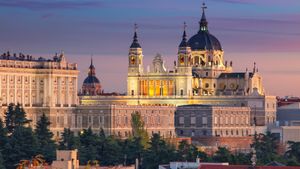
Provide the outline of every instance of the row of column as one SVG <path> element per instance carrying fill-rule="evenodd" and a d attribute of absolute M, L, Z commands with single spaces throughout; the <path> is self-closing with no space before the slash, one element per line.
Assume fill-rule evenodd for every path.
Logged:
<path fill-rule="evenodd" d="M 172 80 L 142 80 L 140 81 L 139 82 L 139 95 L 150 96 L 171 96 L 175 94 L 175 90 L 176 90 L 174 86 L 174 81 Z"/>
<path fill-rule="evenodd" d="M 55 104 L 60 104 L 62 107 L 64 103 L 70 106 L 73 104 L 77 104 L 77 86 L 78 80 L 76 77 L 54 77 L 50 75 L 44 77 L 40 76 L 29 76 L 5 75 L 0 75 L 1 82 L 0 87 L 0 95 L 2 99 L 2 104 L 19 103 L 24 106 L 30 106 L 34 105 L 45 106 L 55 106 Z M 57 95 L 54 94 L 54 87 L 53 80 L 57 78 L 58 82 L 57 87 Z M 7 78 L 6 79 L 6 91 L 2 91 L 3 89 L 3 77 Z M 66 81 L 65 82 L 65 89 L 63 93 L 62 89 L 62 80 Z M 72 81 L 73 89 L 70 94 L 70 86 L 71 88 L 70 80 Z M 35 89 L 33 89 L 33 78 L 36 84 Z M 20 79 L 22 84 L 18 84 L 18 77 L 22 78 Z M 25 80 L 27 77 L 28 84 L 26 87 Z M 11 82 L 11 78 L 15 79 L 14 80 L 13 84 L 9 82 Z M 13 89 L 13 95 L 11 98 L 11 92 Z M 3 92 L 5 92 L 5 98 L 3 98 Z M 43 87 L 41 90 L 41 79 Z M 27 98 L 25 94 L 27 91 Z M 20 95 L 20 98 L 17 96 Z"/>

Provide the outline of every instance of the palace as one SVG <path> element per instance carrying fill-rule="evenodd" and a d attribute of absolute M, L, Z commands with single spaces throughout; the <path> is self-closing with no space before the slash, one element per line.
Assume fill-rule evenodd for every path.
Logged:
<path fill-rule="evenodd" d="M 205 6 L 203 6 L 202 16 L 199 23 L 199 29 L 196 34 L 188 39 L 185 23 L 182 38 L 179 43 L 177 59 L 172 69 L 165 69 L 163 57 L 159 54 L 155 56 L 150 67 L 144 70 L 143 59 L 143 51 L 138 38 L 136 25 L 132 42 L 129 49 L 128 60 L 127 94 L 122 96 L 115 93 L 104 93 L 99 80 L 96 76 L 96 70 L 91 59 L 88 75 L 84 81 L 81 90 L 78 92 L 78 75 L 77 64 L 67 62 L 63 53 L 56 55 L 51 59 L 40 58 L 36 59 L 29 55 L 4 53 L 0 58 L 0 87 L 1 107 L 0 117 L 2 117 L 9 103 L 20 103 L 28 114 L 29 118 L 35 123 L 44 112 L 50 118 L 52 130 L 58 138 L 65 127 L 78 132 L 85 128 L 91 127 L 96 132 L 102 128 L 108 134 L 113 134 L 122 137 L 127 137 L 131 135 L 130 121 L 131 115 L 134 111 L 140 111 L 149 133 L 159 133 L 168 137 L 174 137 L 176 124 L 175 119 L 180 119 L 175 112 L 177 106 L 188 105 L 212 105 L 222 108 L 219 114 L 225 114 L 231 117 L 239 113 L 241 118 L 248 119 L 244 133 L 253 134 L 253 125 L 265 127 L 274 123 L 276 119 L 276 96 L 266 96 L 262 83 L 262 79 L 255 64 L 252 71 L 238 72 L 233 72 L 233 63 L 224 60 L 224 51 L 219 40 L 210 33 L 205 13 Z M 209 133 L 213 135 L 224 130 L 220 129 Z M 199 118 L 194 119 L 193 123 L 202 123 L 196 119 L 201 119 L 199 113 Z M 232 111 L 228 107 L 238 107 Z M 213 118 L 205 120 L 212 122 Z M 203 118 L 213 117 L 211 115 Z M 224 108 L 225 113 L 221 113 Z M 219 119 L 229 119 L 224 117 Z"/>

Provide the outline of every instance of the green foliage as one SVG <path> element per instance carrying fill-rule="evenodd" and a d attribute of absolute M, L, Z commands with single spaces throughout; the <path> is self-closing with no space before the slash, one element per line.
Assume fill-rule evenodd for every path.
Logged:
<path fill-rule="evenodd" d="M 91 128 L 86 129 L 88 130 L 84 129 L 80 134 L 79 137 L 80 143 L 79 152 L 80 156 L 79 157 L 80 163 L 85 165 L 88 161 L 92 161 L 96 160 L 97 156 L 97 145 L 99 141 L 99 137 L 95 134 L 94 135 L 91 129 Z"/>
<path fill-rule="evenodd" d="M 300 142 L 289 141 L 288 143 L 289 147 L 287 152 L 285 154 L 288 158 L 293 159 L 297 162 L 300 163 Z"/>
<path fill-rule="evenodd" d="M 168 144 L 162 139 L 161 138 L 159 134 L 153 134 L 153 135 L 149 144 L 151 146 L 145 151 L 142 162 L 142 167 L 146 169 L 153 169 L 158 168 L 158 165 L 161 164 L 166 164 L 170 162 L 172 160 L 176 159 L 176 150 L 174 146 L 170 144 Z"/>
<path fill-rule="evenodd" d="M 69 129 L 66 129 L 65 127 L 64 131 L 61 136 L 61 140 L 59 142 L 59 150 L 73 150 L 79 147 L 78 145 L 79 143 L 78 144 L 78 139 L 74 136 L 74 132 Z"/>
<path fill-rule="evenodd" d="M 49 128 L 50 126 L 50 122 L 48 118 L 47 118 L 45 114 L 43 114 L 40 119 L 41 120 L 37 121 L 35 132 L 36 138 L 37 136 L 38 146 L 38 154 L 42 154 L 47 162 L 50 162 L 54 160 L 55 159 L 56 149 L 56 145 L 53 139 L 53 134 L 50 130 Z"/>
<path fill-rule="evenodd" d="M 5 145 L 6 144 L 8 140 L 7 134 L 7 130 L 8 129 L 4 128 L 4 125 L 2 120 L 0 117 L 0 152 L 4 149 Z"/>
<path fill-rule="evenodd" d="M 103 154 L 103 158 L 99 160 L 102 166 L 103 165 L 115 165 L 122 164 L 124 161 L 123 156 L 124 158 L 123 150 L 122 152 L 121 140 L 116 138 L 113 136 L 107 136 L 104 143 L 104 148 L 102 154 Z"/>
<path fill-rule="evenodd" d="M 139 112 L 135 112 L 131 114 L 131 124 L 133 137 L 140 137 L 141 139 L 140 138 L 141 144 L 145 147 L 147 147 L 147 145 L 149 141 L 148 133 L 147 132 L 144 127 L 144 122 L 143 122 L 141 114 Z"/>
<path fill-rule="evenodd" d="M 31 128 L 27 127 L 19 126 L 14 128 L 14 132 L 12 134 L 9 138 L 8 143 L 4 146 L 6 147 L 3 152 L 8 155 L 6 156 L 5 157 L 5 161 L 7 168 L 14 168 L 14 165 L 20 161 L 21 160 L 27 159 L 27 160 L 32 158 L 33 156 L 37 155 L 37 149 L 38 145 L 37 140 Z"/>
<path fill-rule="evenodd" d="M 21 106 L 20 104 L 15 105 L 11 103 L 10 105 L 9 103 L 8 109 L 5 113 L 5 121 L 6 127 L 9 133 L 12 133 L 16 127 L 23 126 L 30 123 L 31 121 L 26 118 L 26 114 L 24 110 Z"/>
<path fill-rule="evenodd" d="M 0 150 L 0 169 L 6 169 L 5 164 L 4 166 L 4 161 L 3 156 Z"/>
<path fill-rule="evenodd" d="M 198 151 L 198 149 L 195 145 L 189 144 L 188 144 L 186 140 L 184 140 L 180 142 L 178 148 L 178 160 L 183 161 L 195 161 L 195 160 L 197 157 L 200 158 L 201 161 L 205 161 L 209 160 L 206 158 L 208 158 L 206 153 Z"/>
<path fill-rule="evenodd" d="M 254 137 L 254 142 L 251 146 L 255 148 L 256 152 L 257 160 L 257 164 L 260 165 L 264 165 L 276 160 L 277 156 L 278 141 L 276 137 L 272 134 L 269 132 L 265 133 L 267 134 L 258 134 L 260 135 L 255 134 Z"/>
<path fill-rule="evenodd" d="M 232 159 L 231 164 L 240 165 L 251 165 L 251 153 L 235 153 L 235 154 L 231 156 L 231 158 L 232 156 L 231 161 Z"/>
<path fill-rule="evenodd" d="M 224 147 L 218 147 L 218 149 L 215 153 L 213 157 L 213 160 L 216 162 L 230 162 L 230 163 L 234 160 L 232 159 L 233 157 L 228 149 Z"/>

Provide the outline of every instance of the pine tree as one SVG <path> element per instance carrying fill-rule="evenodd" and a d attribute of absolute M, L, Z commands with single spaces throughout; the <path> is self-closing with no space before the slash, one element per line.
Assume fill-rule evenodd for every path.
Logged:
<path fill-rule="evenodd" d="M 22 108 L 20 104 L 15 105 L 11 103 L 12 104 L 9 104 L 7 111 L 5 113 L 5 121 L 6 127 L 9 133 L 12 133 L 14 131 L 15 127 L 22 126 L 24 126 L 30 123 L 31 121 L 26 118 L 26 113 L 23 108 Z"/>
<path fill-rule="evenodd" d="M 223 147 L 218 147 L 218 149 L 215 153 L 213 157 L 213 160 L 216 162 L 227 162 L 231 163 L 232 161 L 232 156 L 230 152 L 227 148 Z"/>
<path fill-rule="evenodd" d="M 7 144 L 5 146 L 6 148 L 4 149 L 5 157 L 5 163 L 8 169 L 13 169 L 17 163 L 21 160 L 28 160 L 37 155 L 37 146 L 38 148 L 37 140 L 31 128 L 27 127 L 20 126 L 16 127 L 15 127 L 14 131 L 10 137 Z"/>
<path fill-rule="evenodd" d="M 49 128 L 51 123 L 50 122 L 48 118 L 47 118 L 45 114 L 43 114 L 40 119 L 37 123 L 36 125 L 35 134 L 37 138 L 38 144 L 38 153 L 43 155 L 46 161 L 48 162 L 52 162 L 55 158 L 56 149 L 56 145 L 53 139 L 53 134 L 50 130 Z"/>
<path fill-rule="evenodd" d="M 7 132 L 6 128 L 4 128 L 4 125 L 2 120 L 0 117 L 0 152 L 4 149 L 5 145 L 7 142 L 8 141 Z"/>
<path fill-rule="evenodd" d="M 30 123 L 31 121 L 32 120 L 28 120 L 26 117 L 26 113 L 23 108 L 22 108 L 20 104 L 17 104 L 15 107 L 15 124 L 16 128 L 18 126 L 24 126 Z"/>
<path fill-rule="evenodd" d="M 10 103 L 12 104 L 9 104 L 9 105 L 6 112 L 5 113 L 5 124 L 7 125 L 5 125 L 9 133 L 12 133 L 15 126 L 15 117 L 14 104 Z"/>
<path fill-rule="evenodd" d="M 161 138 L 159 134 L 153 134 L 153 135 L 150 142 L 150 146 L 146 151 L 143 157 L 142 166 L 146 169 L 154 169 L 158 168 L 158 165 L 161 164 L 166 164 L 175 159 L 176 157 L 175 151 L 175 147 L 173 145 L 169 144 L 168 144 L 163 140 Z"/>
<path fill-rule="evenodd" d="M 91 128 L 90 127 L 86 130 L 85 128 L 83 131 L 80 135 L 79 137 L 80 141 L 80 146 L 79 150 L 80 158 L 80 162 L 81 164 L 85 164 L 89 161 L 93 161 L 97 159 L 97 145 L 99 141 L 99 136 L 98 136 L 92 132 Z"/>
<path fill-rule="evenodd" d="M 4 166 L 4 161 L 3 156 L 0 150 L 0 169 L 6 169 L 5 164 Z"/>
<path fill-rule="evenodd" d="M 122 150 L 121 141 L 113 136 L 108 136 L 110 137 L 106 137 L 104 144 L 104 148 L 102 152 L 103 156 L 102 159 L 97 159 L 99 160 L 101 165 L 115 165 L 122 164 L 124 161 L 124 156 L 122 152 Z"/>
<path fill-rule="evenodd" d="M 74 135 L 74 131 L 73 133 L 70 129 L 65 128 L 60 141 L 59 144 L 59 149 L 62 150 L 73 150 L 77 148 L 78 148 L 78 144 L 79 144 L 77 139 Z"/>
<path fill-rule="evenodd" d="M 104 149 L 106 145 L 106 136 L 104 131 L 102 127 L 99 133 L 99 140 L 96 147 L 97 149 L 97 160 L 100 161 L 100 164 L 104 163 L 101 161 L 103 160 L 105 155 L 104 153 Z"/>

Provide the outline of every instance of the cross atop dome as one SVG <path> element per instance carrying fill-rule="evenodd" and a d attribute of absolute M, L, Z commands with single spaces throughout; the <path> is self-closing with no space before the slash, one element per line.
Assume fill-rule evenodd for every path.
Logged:
<path fill-rule="evenodd" d="M 200 22 L 199 21 L 200 26 L 200 30 L 198 31 L 208 31 L 208 25 L 207 27 L 208 23 L 206 19 L 205 13 L 205 9 L 207 9 L 207 5 L 206 7 L 205 3 L 203 3 L 201 9 L 202 7 L 202 16 Z"/>
<path fill-rule="evenodd" d="M 202 12 L 205 13 L 205 9 L 207 9 L 207 7 L 205 3 L 203 1 L 202 5 L 201 9 L 202 7 Z"/>

